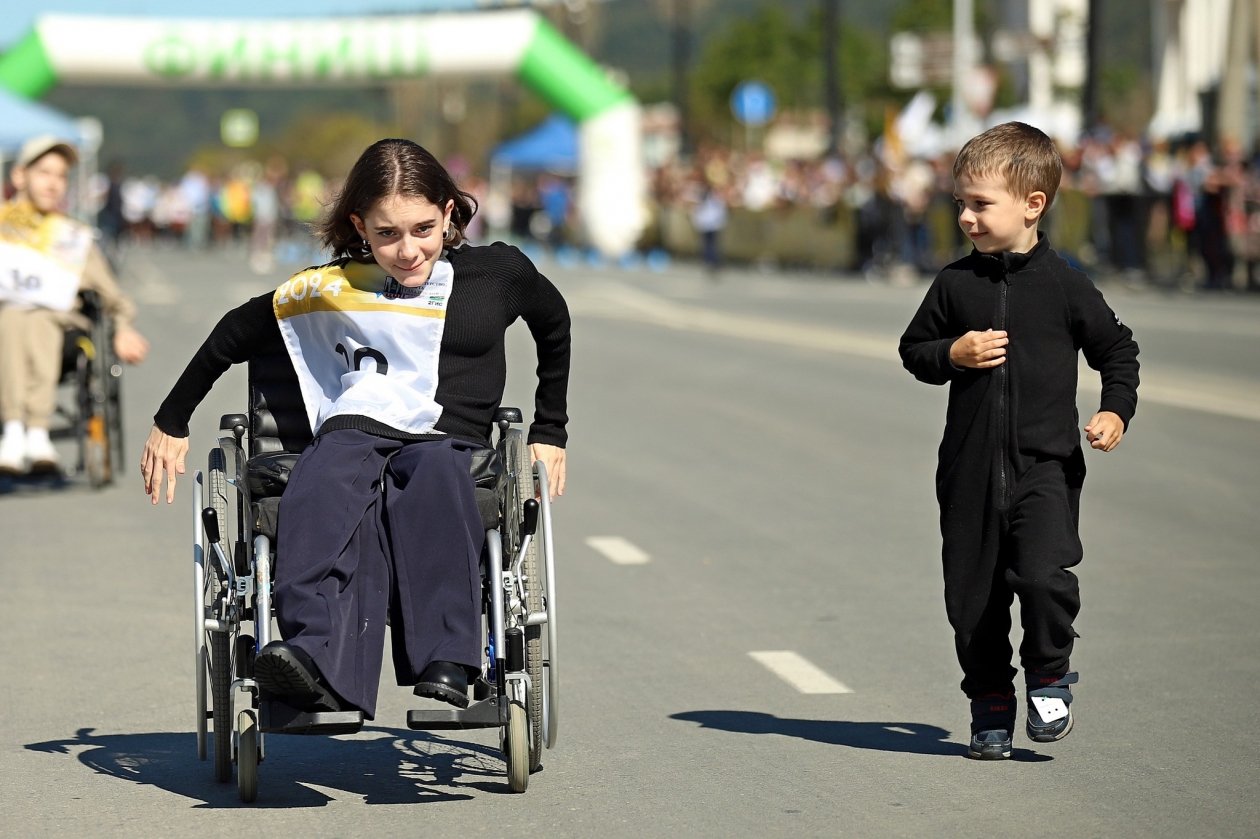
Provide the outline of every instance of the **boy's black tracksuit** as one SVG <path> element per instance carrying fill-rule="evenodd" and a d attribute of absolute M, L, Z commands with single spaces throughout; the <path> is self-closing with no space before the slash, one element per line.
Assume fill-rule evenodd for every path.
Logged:
<path fill-rule="evenodd" d="M 1019 654 L 1028 684 L 1043 684 L 1067 672 L 1074 638 L 1073 622 L 1080 605 L 1077 578 L 1069 569 L 1081 561 L 1082 549 L 1077 530 L 1080 494 L 1085 471 L 1076 401 L 1078 350 L 1103 379 L 1099 410 L 1116 412 L 1127 426 L 1137 406 L 1138 350 L 1130 329 L 1120 322 L 1091 281 L 1051 249 L 1044 235 L 1028 254 L 972 254 L 946 267 L 936 278 L 900 341 L 902 364 L 921 382 L 951 385 L 936 478 L 942 535 L 946 607 L 963 673 L 962 690 L 970 697 L 1011 694 L 1015 672 L 1011 665 L 1010 609 L 1014 595 L 1019 597 L 1024 634 Z M 988 329 L 1008 331 L 1007 362 L 987 370 L 956 368 L 949 359 L 950 346 L 967 331 Z"/>

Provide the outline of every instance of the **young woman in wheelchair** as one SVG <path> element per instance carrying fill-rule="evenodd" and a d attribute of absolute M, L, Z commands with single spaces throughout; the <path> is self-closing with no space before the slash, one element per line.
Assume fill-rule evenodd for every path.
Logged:
<path fill-rule="evenodd" d="M 394 669 L 400 685 L 414 685 L 415 694 L 466 707 L 469 684 L 482 665 L 480 556 L 485 536 L 469 470 L 472 450 L 488 446 L 493 414 L 500 403 L 506 379 L 505 330 L 519 317 L 527 323 L 538 349 L 536 412 L 528 434 L 532 457 L 545 463 L 554 496 L 564 492 L 570 322 L 563 296 L 518 249 L 505 244 L 472 247 L 463 240 L 477 204 L 428 151 L 408 140 L 379 140 L 362 154 L 317 232 L 335 260 L 298 273 L 273 292 L 252 299 L 222 317 L 157 411 L 140 463 L 145 491 L 157 505 L 165 477 L 167 503 L 173 502 L 176 476 L 185 472 L 189 418 L 219 376 L 230 366 L 283 346 L 295 368 L 314 438 L 296 463 L 280 503 L 274 602 L 281 638 L 258 652 L 253 671 L 264 696 L 303 710 L 360 710 L 373 719 L 387 617 L 391 627 Z"/>

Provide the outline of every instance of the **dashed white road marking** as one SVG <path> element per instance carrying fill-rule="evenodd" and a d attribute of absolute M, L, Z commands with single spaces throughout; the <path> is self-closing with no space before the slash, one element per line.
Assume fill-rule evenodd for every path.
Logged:
<path fill-rule="evenodd" d="M 621 537 L 613 536 L 588 537 L 585 542 L 593 549 L 602 554 L 611 562 L 621 565 L 638 565 L 650 563 L 649 555 L 633 544 Z"/>
<path fill-rule="evenodd" d="M 852 689 L 832 677 L 798 654 L 792 651 L 752 651 L 748 655 L 801 693 L 810 694 L 844 694 L 853 693 Z"/>

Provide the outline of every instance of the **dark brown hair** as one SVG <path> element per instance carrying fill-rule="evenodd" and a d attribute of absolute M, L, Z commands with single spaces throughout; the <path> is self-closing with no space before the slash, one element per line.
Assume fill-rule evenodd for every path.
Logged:
<path fill-rule="evenodd" d="M 973 177 L 997 176 L 1005 179 L 1007 190 L 1013 195 L 1023 198 L 1036 191 L 1045 192 L 1047 209 L 1052 205 L 1062 178 L 1062 159 L 1052 140 L 1043 131 L 1022 122 L 1008 122 L 991 128 L 968 141 L 957 155 L 953 167 L 953 175 L 955 179 L 964 174 Z"/>
<path fill-rule="evenodd" d="M 383 139 L 368 147 L 354 164 L 334 202 L 320 222 L 313 226 L 313 231 L 335 259 L 347 255 L 360 262 L 372 262 L 372 255 L 363 248 L 362 238 L 351 220 L 351 214 L 363 217 L 378 201 L 395 195 L 423 198 L 441 209 L 449 199 L 453 202 L 449 235 L 444 242 L 449 248 L 463 243 L 466 228 L 478 208 L 476 199 L 470 194 L 459 189 L 451 175 L 431 153 L 416 143 L 403 139 Z"/>

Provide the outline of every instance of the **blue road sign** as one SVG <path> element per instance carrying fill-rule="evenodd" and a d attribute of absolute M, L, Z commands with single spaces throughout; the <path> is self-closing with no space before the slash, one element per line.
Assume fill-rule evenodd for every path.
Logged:
<path fill-rule="evenodd" d="M 774 116 L 776 104 L 774 93 L 765 83 L 753 79 L 739 83 L 732 92 L 730 102 L 732 113 L 738 121 L 747 125 L 758 126 L 765 124 Z"/>

